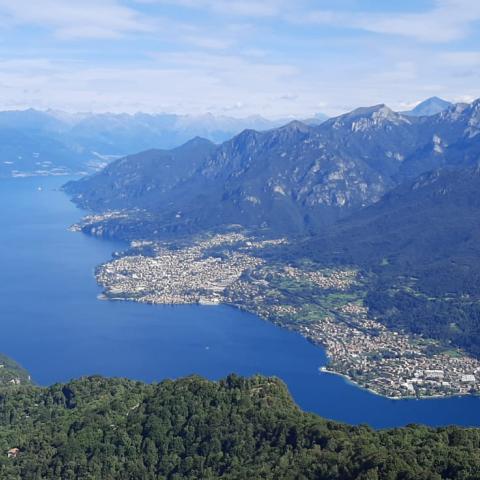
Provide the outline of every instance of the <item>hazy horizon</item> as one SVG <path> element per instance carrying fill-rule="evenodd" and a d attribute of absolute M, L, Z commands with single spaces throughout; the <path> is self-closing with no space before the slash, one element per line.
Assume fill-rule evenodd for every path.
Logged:
<path fill-rule="evenodd" d="M 196 115 L 208 113 L 241 118 L 256 114 L 269 118 L 307 118 L 319 112 L 334 116 L 358 107 L 384 103 L 397 111 L 407 110 L 428 97 L 437 96 L 453 102 L 470 101 L 480 96 L 480 60 L 478 23 L 480 19 L 480 4 L 472 0 L 411 0 L 400 2 L 361 1 L 265 0 L 260 3 L 249 0 L 86 0 L 81 3 L 63 0 L 44 0 L 37 2 L 0 0 L 0 17 L 4 35 L 0 53 L 0 109 L 58 109 L 73 112 L 167 112 Z"/>
<path fill-rule="evenodd" d="M 189 118 L 200 118 L 210 116 L 216 118 L 221 118 L 221 117 L 238 120 L 245 120 L 259 118 L 271 121 L 294 120 L 306 120 L 318 116 L 324 116 L 331 118 L 348 113 L 358 108 L 366 108 L 384 104 L 394 111 L 402 112 L 392 108 L 387 104 L 382 102 L 374 105 L 359 105 L 355 106 L 350 110 L 343 111 L 335 115 L 329 116 L 323 112 L 319 111 L 314 113 L 309 116 L 282 115 L 274 116 L 263 115 L 259 113 L 254 113 L 246 115 L 241 115 L 222 113 L 216 114 L 210 111 L 194 113 L 180 113 L 172 111 L 147 111 L 141 110 L 129 112 L 125 111 L 111 111 L 107 110 L 99 111 L 77 111 L 58 108 L 38 108 L 30 106 L 26 106 L 22 108 L 8 108 L 0 109 L 0 112 L 25 112 L 30 110 L 59 116 L 63 114 L 72 116 L 109 115 L 122 115 L 133 116 L 137 115 L 168 116 L 173 116 Z M 432 96 L 416 102 L 410 105 L 403 111 L 407 111 L 414 108 L 422 103 L 435 97 L 448 102 L 455 103 L 471 103 L 477 99 L 474 99 L 463 102 L 455 102 L 446 98 L 441 98 L 436 96 Z"/>

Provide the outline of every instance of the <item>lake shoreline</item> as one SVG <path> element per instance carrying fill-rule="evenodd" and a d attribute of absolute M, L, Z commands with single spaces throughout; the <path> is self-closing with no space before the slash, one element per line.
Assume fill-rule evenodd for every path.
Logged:
<path fill-rule="evenodd" d="M 222 305 L 254 315 L 261 320 L 283 329 L 296 333 L 316 347 L 320 348 L 329 360 L 328 348 L 313 341 L 301 332 L 279 322 L 274 322 L 259 315 L 252 309 L 248 309 L 243 305 L 239 305 L 227 303 L 205 302 L 200 301 L 193 303 L 158 303 L 146 301 L 140 301 L 134 298 L 112 296 L 104 291 L 97 298 L 102 301 L 123 302 L 130 302 L 138 304 L 147 304 L 153 306 L 168 306 L 173 307 L 181 305 L 216 306 Z M 329 363 L 318 368 L 320 372 L 338 376 L 354 387 L 370 393 L 385 399 L 398 401 L 405 400 L 427 400 L 472 397 L 480 398 L 479 394 L 468 393 L 462 394 L 447 394 L 417 395 L 391 396 L 385 395 L 371 388 L 364 386 L 348 375 L 334 370 L 328 369 Z"/>
<path fill-rule="evenodd" d="M 67 228 L 82 214 L 60 189 L 65 178 L 51 177 L 1 180 L 0 201 L 9 206 L 4 212 L 0 241 L 6 247 L 0 250 L 0 280 L 3 286 L 0 296 L 2 315 L 0 319 L 4 341 L 0 350 L 23 365 L 38 385 L 51 385 L 86 376 L 119 377 L 149 383 L 196 374 L 216 381 L 233 372 L 246 377 L 258 374 L 278 377 L 286 383 L 296 403 L 305 411 L 315 413 L 325 418 L 355 425 L 368 424 L 374 428 L 398 427 L 412 423 L 439 426 L 454 424 L 465 426 L 480 426 L 480 399 L 471 397 L 433 399 L 428 402 L 418 401 L 392 402 L 348 383 L 336 375 L 319 375 L 318 368 L 328 362 L 324 351 L 291 329 L 282 328 L 244 310 L 223 305 L 213 306 L 196 305 L 168 306 L 97 300 L 101 293 L 93 274 L 95 266 L 112 258 L 112 252 L 121 251 L 128 247 L 125 243 L 72 234 Z"/>

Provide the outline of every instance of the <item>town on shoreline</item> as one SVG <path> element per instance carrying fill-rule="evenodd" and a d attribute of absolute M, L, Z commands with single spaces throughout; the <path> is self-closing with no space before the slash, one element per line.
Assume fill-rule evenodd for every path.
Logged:
<path fill-rule="evenodd" d="M 96 269 L 96 279 L 103 289 L 104 298 L 155 304 L 227 304 L 253 313 L 280 326 L 299 332 L 310 341 L 325 348 L 329 361 L 324 370 L 341 375 L 354 383 L 375 393 L 390 398 L 420 398 L 476 394 L 480 392 L 480 361 L 458 349 L 444 348 L 436 341 L 398 331 L 392 331 L 370 316 L 363 302 L 361 274 L 353 268 L 320 268 L 308 262 L 295 266 L 267 260 L 260 255 L 263 249 L 285 243 L 285 239 L 268 240 L 255 238 L 238 231 L 231 231 L 226 233 L 208 235 L 182 245 L 142 240 L 132 241 L 129 249 Z"/>

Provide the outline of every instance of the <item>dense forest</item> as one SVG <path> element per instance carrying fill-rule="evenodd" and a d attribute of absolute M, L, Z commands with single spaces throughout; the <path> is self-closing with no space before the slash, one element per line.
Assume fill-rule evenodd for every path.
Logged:
<path fill-rule="evenodd" d="M 232 375 L 217 383 L 194 377 L 150 385 L 128 380 L 91 377 L 47 388 L 28 386 L 3 387 L 0 393 L 0 479 L 116 480 L 191 479 L 389 479 L 480 479 L 480 430 L 454 427 L 433 429 L 422 426 L 410 426 L 395 430 L 376 431 L 366 426 L 351 427 L 302 412 L 292 401 L 285 386 L 278 380 L 259 376 L 247 379 Z"/>
<path fill-rule="evenodd" d="M 365 299 L 365 304 L 373 316 L 388 327 L 395 330 L 406 331 L 411 333 L 438 340 L 446 347 L 453 346 L 460 347 L 475 357 L 480 358 L 480 304 L 477 299 L 473 300 L 463 297 L 450 296 L 437 298 L 428 296 L 418 291 L 410 292 L 407 288 L 399 289 L 387 283 L 382 284 L 383 279 L 381 275 L 371 288 Z"/>

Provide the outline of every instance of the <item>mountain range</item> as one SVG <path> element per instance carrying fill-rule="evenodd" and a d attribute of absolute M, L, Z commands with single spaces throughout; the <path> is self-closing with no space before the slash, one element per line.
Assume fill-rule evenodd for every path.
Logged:
<path fill-rule="evenodd" d="M 435 273 L 436 279 L 440 281 L 440 269 L 449 276 L 454 269 L 470 270 L 476 277 L 473 258 L 480 257 L 480 226 L 478 222 L 480 181 L 480 162 L 471 167 L 456 169 L 448 168 L 430 171 L 387 192 L 381 200 L 330 227 L 328 231 L 309 238 L 300 248 L 311 248 L 318 258 L 335 258 L 334 262 L 351 263 L 362 265 L 377 265 L 378 271 L 392 265 L 403 266 L 420 275 L 420 268 L 427 268 L 428 275 Z M 450 291 L 480 293 L 479 282 L 473 281 Z M 443 264 L 448 259 L 450 266 L 437 269 L 438 262 Z"/>
<path fill-rule="evenodd" d="M 376 203 L 391 189 L 430 170 L 446 167 L 468 167 L 478 160 L 480 124 L 480 99 L 470 104 L 456 104 L 435 115 L 416 117 L 395 112 L 383 105 L 357 109 L 314 126 L 295 121 L 281 127 L 262 132 L 247 130 L 218 146 L 198 138 L 180 148 L 169 151 L 147 151 L 115 161 L 97 174 L 66 185 L 66 189 L 81 207 L 96 211 L 117 210 L 136 210 L 146 212 L 144 228 L 162 234 L 197 231 L 224 227 L 233 224 L 277 234 L 308 234 L 321 232 L 326 226 L 366 206 Z"/>
<path fill-rule="evenodd" d="M 71 113 L 55 110 L 40 111 L 33 109 L 18 111 L 0 111 L 0 177 L 11 176 L 86 173 L 100 169 L 113 159 L 148 149 L 171 149 L 179 146 L 197 136 L 205 138 L 215 143 L 223 143 L 247 128 L 262 131 L 278 128 L 292 120 L 288 118 L 270 120 L 257 115 L 244 118 L 236 118 L 223 115 L 216 116 L 209 113 L 201 115 L 150 114 L 145 113 L 129 114 L 99 113 Z M 419 104 L 409 115 L 430 115 L 437 112 L 451 104 L 435 97 Z M 320 113 L 303 120 L 306 125 L 317 126 L 329 118 L 325 115 Z"/>
<path fill-rule="evenodd" d="M 151 148 L 174 148 L 197 136 L 205 137 L 213 142 L 220 143 L 232 137 L 246 128 L 265 130 L 280 126 L 290 120 L 269 120 L 259 116 L 236 118 L 209 114 L 194 116 L 186 115 L 137 113 L 133 115 L 105 113 L 100 114 L 82 113 L 71 114 L 66 112 L 52 110 L 44 111 L 31 109 L 20 111 L 0 111 L 0 176 L 19 176 L 33 174 L 40 175 L 91 172 L 106 165 L 111 160 L 132 153 Z M 309 120 L 313 124 L 321 123 L 325 118 L 321 114 Z"/>
<path fill-rule="evenodd" d="M 362 276 L 362 301 L 373 318 L 392 329 L 439 340 L 443 348 L 459 348 L 478 358 L 480 354 L 480 201 L 480 99 L 470 104 L 455 104 L 432 116 L 414 116 L 395 112 L 384 105 L 361 108 L 314 126 L 295 121 L 282 127 L 264 132 L 247 130 L 218 146 L 198 138 L 172 151 L 149 151 L 114 161 L 102 171 L 66 185 L 65 189 L 80 206 L 97 212 L 122 211 L 121 216 L 107 215 L 84 225 L 84 232 L 128 239 L 149 238 L 160 239 L 228 228 L 232 225 L 239 225 L 258 234 L 289 237 L 290 243 L 262 254 L 280 264 L 312 262 L 318 267 L 353 268 Z"/>

